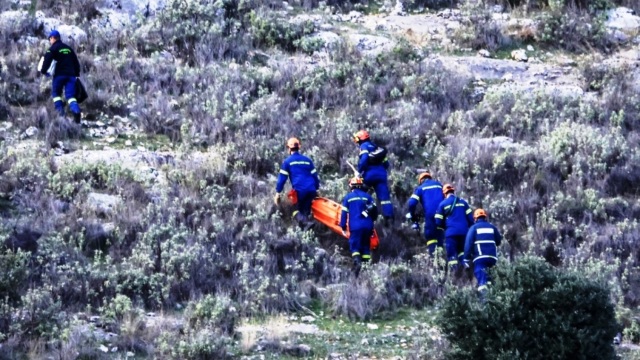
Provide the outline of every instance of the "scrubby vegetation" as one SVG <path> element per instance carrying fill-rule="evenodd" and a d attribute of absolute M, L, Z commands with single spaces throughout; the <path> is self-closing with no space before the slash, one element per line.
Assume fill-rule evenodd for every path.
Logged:
<path fill-rule="evenodd" d="M 476 317 L 461 319 L 448 332 L 463 331 L 485 314 L 468 291 L 449 293 L 444 274 L 424 255 L 423 240 L 400 223 L 403 206 L 414 189 L 416 169 L 427 168 L 442 182 L 452 182 L 473 207 L 484 207 L 505 235 L 501 266 L 486 304 L 498 314 L 516 316 L 528 308 L 517 302 L 518 291 L 539 293 L 539 306 L 551 309 L 587 302 L 584 314 L 601 316 L 599 328 L 574 342 L 606 356 L 615 331 L 623 331 L 626 340 L 640 342 L 640 326 L 634 312 L 640 303 L 639 217 L 640 103 L 631 67 L 603 66 L 602 57 L 620 48 L 604 36 L 602 10 L 619 4 L 639 8 L 635 1 L 522 1 L 497 2 L 514 12 L 528 12 L 538 23 L 537 34 L 504 34 L 485 5 L 469 1 L 407 1 L 407 11 L 429 11 L 457 5 L 469 15 L 456 37 L 460 46 L 498 51 L 526 44 L 575 56 L 583 79 L 583 97 L 507 86 L 485 86 L 426 58 L 438 48 L 397 41 L 391 50 L 371 55 L 342 40 L 332 45 L 315 36 L 322 25 L 305 15 L 378 8 L 378 2 L 257 1 L 168 1 L 164 9 L 116 29 L 95 25 L 102 15 L 97 0 L 70 0 L 63 11 L 57 2 L 39 1 L 34 9 L 86 30 L 89 38 L 76 45 L 90 97 L 83 105 L 85 120 L 106 122 L 122 118 L 147 137 L 167 137 L 169 155 L 155 154 L 153 169 L 129 168 L 110 161 L 67 163 L 55 159 L 52 148 L 62 141 L 78 152 L 91 141 L 83 128 L 59 122 L 49 101 L 49 81 L 41 81 L 33 68 L 47 44 L 17 40 L 26 35 L 44 39 L 44 28 L 33 26 L 31 13 L 7 31 L 0 31 L 0 121 L 12 127 L 0 134 L 0 320 L 0 357 L 100 358 L 99 345 L 108 344 L 141 357 L 215 359 L 238 355 L 229 350 L 237 340 L 236 327 L 241 319 L 279 313 L 308 313 L 319 308 L 331 316 L 358 321 L 392 317 L 403 308 L 422 309 L 445 301 L 444 317 L 468 310 Z M 270 203 L 278 167 L 285 155 L 283 142 L 293 134 L 302 140 L 302 151 L 313 159 L 321 177 L 323 196 L 341 200 L 356 150 L 348 135 L 366 127 L 376 142 L 390 150 L 390 181 L 397 220 L 391 228 L 379 229 L 383 239 L 374 264 L 356 280 L 351 274 L 345 240 L 322 229 L 298 231 L 285 212 Z M 522 342 L 496 335 L 495 341 L 513 341 L 493 355 L 513 359 Z M 583 328 L 583 323 L 559 315 L 538 326 L 549 331 L 552 323 Z M 112 208 L 91 205 L 96 193 L 111 196 Z M 555 269 L 536 262 L 517 265 L 524 255 L 540 256 Z M 41 130 L 34 141 L 9 134 L 23 134 L 30 126 Z M 423 340 L 408 356 L 424 357 L 428 335 Z M 476 352 L 468 346 L 451 341 L 453 351 Z M 105 340 L 104 331 L 117 334 L 117 340 Z M 146 314 L 151 312 L 167 315 L 160 321 Z M 465 278 L 454 281 L 461 287 L 472 282 Z M 482 337 L 480 328 L 468 342 Z M 0 11 L 19 6 L 0 4 Z M 595 278 L 589 282 L 575 273 Z M 615 329 L 613 303 L 619 327 Z"/>

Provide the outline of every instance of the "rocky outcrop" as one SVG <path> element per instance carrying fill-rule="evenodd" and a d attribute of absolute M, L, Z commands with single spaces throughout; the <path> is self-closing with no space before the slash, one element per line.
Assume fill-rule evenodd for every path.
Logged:
<path fill-rule="evenodd" d="M 626 42 L 640 34 L 640 16 L 637 16 L 633 10 L 625 7 L 620 7 L 618 8 L 608 10 L 606 14 L 607 18 L 605 26 L 611 39 L 618 42 Z"/>
<path fill-rule="evenodd" d="M 42 11 L 37 11 L 35 15 L 35 27 L 41 30 L 46 34 L 55 29 L 59 31 L 61 35 L 61 40 L 71 45 L 81 44 L 87 41 L 87 35 L 85 31 L 77 26 L 64 24 L 63 22 L 56 18 L 47 17 Z"/>

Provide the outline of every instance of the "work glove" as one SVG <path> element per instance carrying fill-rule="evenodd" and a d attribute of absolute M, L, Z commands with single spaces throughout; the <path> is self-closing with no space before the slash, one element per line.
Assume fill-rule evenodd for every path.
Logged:
<path fill-rule="evenodd" d="M 411 229 L 416 231 L 417 232 L 421 231 L 420 230 L 420 226 L 418 222 L 413 222 L 411 226 Z"/>
<path fill-rule="evenodd" d="M 346 237 L 347 235 L 346 229 L 343 228 L 342 231 L 342 235 Z"/>
<path fill-rule="evenodd" d="M 275 194 L 273 199 L 276 206 L 278 206 L 280 204 L 281 198 L 281 194 L 279 193 L 277 193 Z"/>

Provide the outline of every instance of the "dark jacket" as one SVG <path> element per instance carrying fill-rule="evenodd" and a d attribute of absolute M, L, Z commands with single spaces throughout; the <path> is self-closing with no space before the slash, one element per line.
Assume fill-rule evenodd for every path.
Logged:
<path fill-rule="evenodd" d="M 358 171 L 363 177 L 368 172 L 377 172 L 386 174 L 386 169 L 390 166 L 387 157 L 379 164 L 370 164 L 369 159 L 369 153 L 375 150 L 378 147 L 369 140 L 366 140 L 360 144 L 360 148 L 358 166 Z"/>
<path fill-rule="evenodd" d="M 364 229 L 373 230 L 374 224 L 374 220 L 377 215 L 377 210 L 373 198 L 366 192 L 360 189 L 355 189 L 346 195 L 342 202 L 342 209 L 341 213 L 340 226 L 342 229 L 346 229 L 348 216 L 349 231 L 360 230 Z M 367 210 L 367 206 L 372 207 L 365 218 L 363 211 Z"/>
<path fill-rule="evenodd" d="M 451 195 L 443 200 L 438 207 L 435 217 L 437 227 L 445 230 L 445 236 L 466 236 L 469 227 L 473 225 L 473 217 L 471 209 L 466 201 L 454 195 Z"/>
<path fill-rule="evenodd" d="M 57 61 L 55 68 L 55 73 L 51 76 L 67 76 L 80 77 L 80 63 L 74 51 L 60 40 L 58 40 L 52 45 L 46 53 L 41 71 L 42 74 L 46 74 L 53 60 Z"/>
<path fill-rule="evenodd" d="M 497 228 L 483 218 L 479 218 L 474 226 L 472 226 L 467 233 L 464 250 L 464 259 L 470 260 L 473 259 L 474 261 L 478 259 L 487 258 L 497 259 L 497 246 L 501 245 L 502 236 Z"/>
<path fill-rule="evenodd" d="M 293 189 L 300 192 L 313 192 L 319 190 L 319 180 L 317 172 L 311 159 L 300 154 L 296 151 L 287 158 L 282 164 L 276 187 L 276 192 L 280 193 L 282 191 L 288 177 L 290 179 Z"/>
<path fill-rule="evenodd" d="M 435 214 L 440 203 L 444 200 L 444 196 L 442 193 L 442 183 L 432 179 L 427 179 L 420 184 L 415 190 L 408 202 L 408 209 L 410 214 L 415 215 L 415 209 L 419 201 L 422 204 L 424 217 L 426 222 L 435 223 Z"/>

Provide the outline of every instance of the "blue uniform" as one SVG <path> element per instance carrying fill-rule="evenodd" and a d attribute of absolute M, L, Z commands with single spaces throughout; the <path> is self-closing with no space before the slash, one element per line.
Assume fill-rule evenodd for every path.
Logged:
<path fill-rule="evenodd" d="M 475 224 L 469 230 L 466 237 L 464 252 L 464 262 L 473 259 L 474 269 L 474 274 L 478 283 L 478 290 L 482 291 L 486 289 L 487 284 L 490 284 L 490 277 L 485 270 L 495 265 L 497 261 L 497 248 L 501 243 L 502 237 L 498 229 L 484 218 L 480 217 Z"/>
<path fill-rule="evenodd" d="M 367 193 L 361 189 L 356 188 L 344 197 L 342 204 L 342 209 L 341 213 L 340 226 L 343 230 L 347 230 L 347 218 L 348 220 L 348 228 L 350 232 L 349 243 L 352 257 L 361 257 L 363 261 L 367 261 L 371 258 L 370 253 L 370 239 L 372 235 L 374 227 L 374 222 L 377 212 L 373 198 Z M 368 212 L 368 216 L 364 216 L 363 212 L 367 210 L 367 204 L 374 208 Z"/>
<path fill-rule="evenodd" d="M 442 192 L 442 183 L 432 179 L 427 179 L 420 184 L 415 190 L 408 202 L 408 207 L 409 213 L 413 215 L 419 201 L 422 205 L 425 221 L 424 230 L 424 234 L 430 254 L 434 252 L 436 247 L 443 247 L 444 235 L 443 231 L 437 228 L 435 218 L 436 212 L 439 205 L 444 199 Z"/>
<path fill-rule="evenodd" d="M 391 201 L 387 175 L 387 170 L 389 167 L 389 162 L 386 157 L 380 164 L 371 164 L 369 160 L 369 153 L 373 151 L 378 147 L 368 140 L 364 140 L 360 145 L 359 159 L 358 166 L 358 171 L 362 176 L 365 185 L 374 189 L 377 197 L 380 202 L 383 216 L 386 218 L 393 218 L 393 206 Z"/>
<path fill-rule="evenodd" d="M 465 238 L 469 227 L 473 225 L 473 217 L 471 209 L 466 201 L 454 195 L 450 195 L 440 203 L 434 217 L 437 227 L 445 230 L 445 246 L 449 265 L 457 269 L 457 264 L 463 260 Z"/>
<path fill-rule="evenodd" d="M 56 65 L 52 83 L 52 96 L 54 103 L 56 109 L 60 115 L 64 115 L 64 104 L 62 100 L 62 90 L 64 89 L 66 99 L 72 112 L 79 116 L 81 110 L 75 98 L 76 84 L 76 79 L 80 74 L 80 65 L 77 57 L 74 51 L 60 40 L 58 40 L 49 48 L 44 57 L 44 61 L 41 70 L 41 74 L 46 74 L 53 60 L 56 60 Z"/>
<path fill-rule="evenodd" d="M 299 220 L 299 212 L 306 218 L 311 214 L 311 205 L 313 200 L 317 195 L 317 191 L 319 188 L 319 180 L 317 172 L 311 159 L 303 155 L 295 150 L 283 163 L 280 170 L 278 180 L 276 187 L 276 192 L 281 193 L 288 178 L 290 179 L 292 187 L 297 192 L 298 202 L 298 210 L 294 212 L 293 216 Z"/>

